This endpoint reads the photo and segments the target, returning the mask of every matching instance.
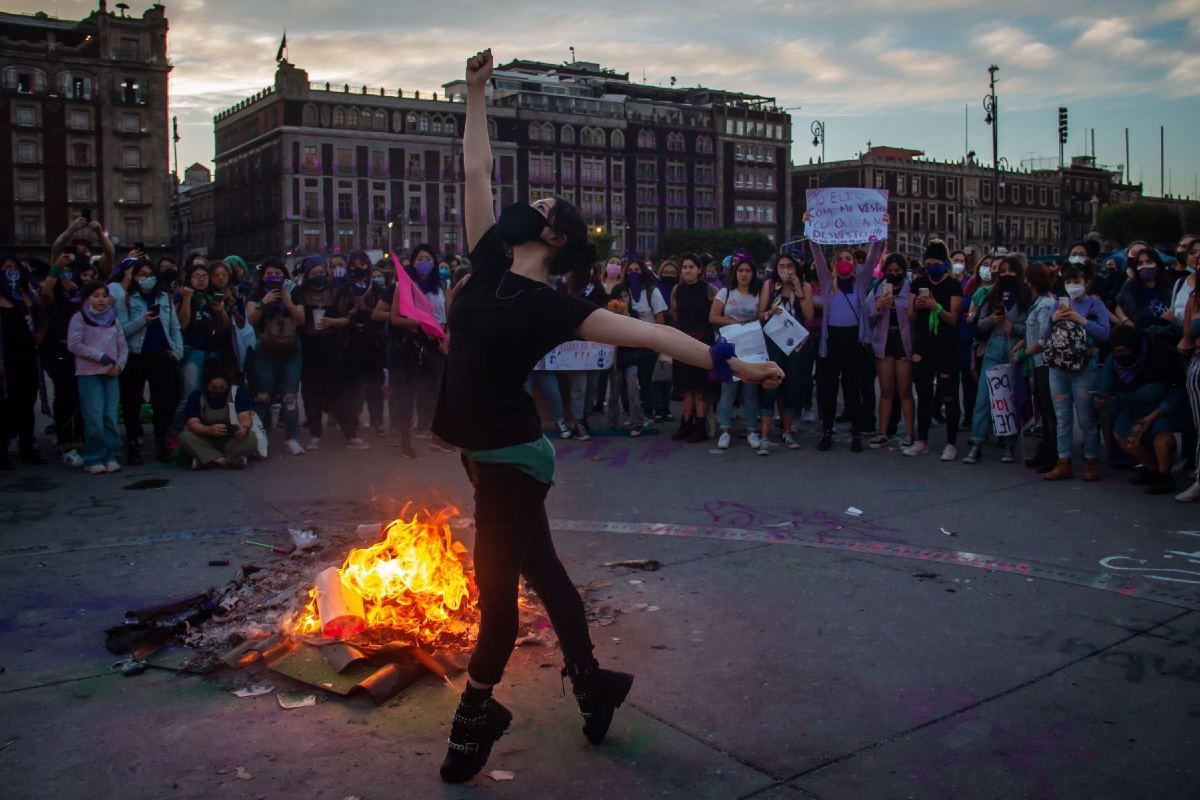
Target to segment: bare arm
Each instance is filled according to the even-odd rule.
[[[67,242],[75,232],[87,227],[87,223],[83,217],[77,217],[69,227],[61,234],[57,238],[52,245],[51,256],[51,262],[56,262],[64,247]]]
[[[98,263],[98,270],[100,274],[106,276],[111,274],[115,260],[115,247],[109,239],[99,221],[94,220],[88,227],[99,237],[103,252]]]
[[[464,213],[468,249],[473,251],[483,235],[496,223],[491,180],[493,161],[487,127],[485,90],[492,73],[492,55],[490,49],[479,53],[467,61],[466,76],[468,87],[466,118],[464,129],[463,148],[465,183]]]

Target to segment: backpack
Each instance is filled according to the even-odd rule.
[[[1048,366],[1070,372],[1079,372],[1085,368],[1089,355],[1086,329],[1081,325],[1071,320],[1062,320],[1053,324],[1046,344],[1043,349],[1044,361]]]
[[[297,353],[297,326],[290,314],[285,311],[281,313],[269,313],[263,323],[261,332],[258,337],[258,351],[264,356],[278,358],[291,358]]]

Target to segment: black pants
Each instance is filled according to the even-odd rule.
[[[1049,384],[1049,367],[1044,365],[1034,369],[1034,388],[1037,410],[1041,427],[1041,436],[1037,449],[1037,456],[1052,463],[1057,459],[1057,423],[1052,396]]]
[[[121,406],[126,428],[127,437],[131,442],[143,438],[143,428],[140,418],[140,412],[148,382],[150,393],[150,401],[153,411],[153,427],[156,440],[164,439],[169,431],[174,413],[178,403],[178,374],[177,361],[166,353],[130,353],[125,367],[120,376]]]
[[[866,372],[864,365],[866,350],[858,340],[858,327],[830,326],[827,331],[826,356],[817,360],[818,405],[824,431],[832,431],[836,414],[839,385],[843,394],[845,416],[851,420],[852,432],[857,433],[863,429],[865,415],[861,406],[863,398],[863,383]]]
[[[356,420],[350,409],[348,394],[352,387],[348,386],[344,361],[345,354],[340,342],[332,336],[322,337],[310,337],[302,342],[301,384],[310,433],[315,437],[323,436],[323,418],[327,414],[333,418],[347,440],[356,438]]]
[[[390,341],[388,345],[388,364],[391,383],[389,409],[393,435],[399,435],[403,441],[410,439],[415,410],[417,430],[427,430],[431,427],[446,359],[435,342],[418,343],[410,339],[403,342]]]
[[[63,448],[72,448],[74,443],[83,441],[83,428],[74,357],[63,343],[53,342],[46,346],[44,369],[54,385],[54,394],[52,410],[58,441]]]
[[[23,454],[36,450],[35,421],[35,407],[39,391],[38,366],[35,351],[31,345],[26,351],[5,353],[6,381],[6,391],[0,399],[0,446],[6,449],[10,441],[16,437]]]
[[[954,347],[933,348],[927,353],[914,353],[912,369],[917,395],[917,433],[916,440],[928,442],[929,428],[934,408],[944,404],[947,433],[947,444],[956,446],[960,419],[959,400],[959,369],[957,353]],[[935,396],[935,381],[937,392]]]
[[[518,593],[520,576],[539,595],[559,639],[565,659],[575,663],[588,663],[592,657],[592,646],[582,599],[558,557],[551,538],[544,502],[549,486],[511,466],[478,463],[463,456],[463,462],[474,487],[476,532],[474,558],[481,616],[478,639],[467,672],[475,682],[490,686],[499,683],[519,632]]]

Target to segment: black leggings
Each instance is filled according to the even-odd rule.
[[[1041,427],[1041,435],[1037,452],[1044,457],[1053,461],[1057,456],[1057,421],[1052,396],[1049,385],[1049,366],[1043,365],[1034,368],[1034,387],[1037,410]]]
[[[52,342],[46,346],[44,368],[54,385],[53,414],[58,442],[65,449],[72,448],[74,444],[83,440],[83,427],[74,358],[64,343]]]
[[[935,351],[927,354],[915,354],[912,367],[918,401],[917,414],[917,433],[916,440],[928,442],[930,424],[934,407],[944,403],[947,434],[947,444],[956,445],[960,418],[958,399],[959,389],[959,370],[957,353],[947,348],[946,352],[939,353]],[[935,400],[935,380],[940,400]]]
[[[478,639],[468,669],[469,677],[479,684],[494,685],[500,681],[519,631],[518,594],[520,576],[538,594],[558,635],[565,659],[575,663],[590,663],[593,647],[588,630],[583,601],[558,557],[551,538],[544,502],[549,486],[511,466],[476,462],[463,456],[463,462],[474,487],[476,528],[474,558],[481,616]]]
[[[153,428],[156,441],[164,439],[169,431],[173,416],[178,404],[178,389],[179,383],[177,361],[165,353],[130,353],[125,367],[120,374],[121,404],[128,440],[141,440],[143,433],[143,427],[140,418],[146,384],[149,383],[151,404],[153,411]]]
[[[844,402],[844,414],[851,420],[852,430],[856,434],[863,429],[865,415],[861,406],[863,399],[863,384],[865,372],[866,350],[858,340],[858,328],[830,326],[827,331],[826,356],[818,359],[817,370],[818,406],[824,431],[832,431],[837,409],[837,397],[840,383]],[[873,358],[870,364],[873,370]]]

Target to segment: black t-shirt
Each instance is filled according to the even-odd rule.
[[[535,441],[543,435],[532,397],[524,389],[525,379],[539,360],[553,348],[576,337],[576,330],[597,307],[586,300],[558,292],[549,286],[510,272],[511,254],[494,226],[484,235],[470,255],[473,270],[470,280],[459,289],[449,313],[450,344],[432,430],[446,442],[470,450],[494,449]]]
[[[924,352],[933,347],[957,347],[958,337],[957,325],[948,325],[944,320],[940,322],[937,336],[931,333],[929,327],[929,318],[934,309],[917,309],[915,322],[913,324],[914,349],[920,352]],[[934,300],[946,311],[950,310],[952,297],[964,297],[961,283],[950,276],[945,277],[940,283],[935,284],[924,276],[913,278],[910,287],[910,302],[914,303],[922,288],[929,289]]]

